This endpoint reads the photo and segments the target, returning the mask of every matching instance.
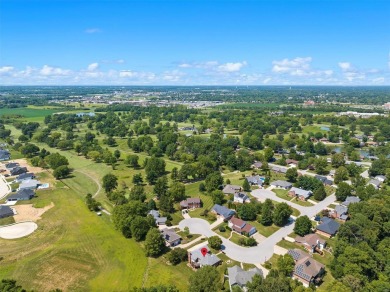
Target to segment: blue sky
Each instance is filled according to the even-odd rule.
[[[0,84],[102,84],[142,85],[146,84],[209,85],[217,84],[240,85],[302,84],[313,85],[390,85],[390,1],[360,0],[306,1],[200,1],[126,1],[122,0],[106,1],[91,1],[62,0],[38,1],[1,0],[0,5]]]

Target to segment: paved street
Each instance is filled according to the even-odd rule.
[[[223,250],[230,259],[245,263],[258,264],[258,263],[262,264],[272,256],[274,252],[274,246],[284,237],[293,232],[295,221],[291,218],[289,224],[281,228],[269,237],[265,239],[255,247],[242,247],[220,236],[223,243]],[[317,204],[309,207],[304,207],[277,197],[272,191],[260,189],[258,190],[252,191],[252,195],[258,199],[267,198],[280,202],[285,202],[292,207],[297,209],[301,212],[301,216],[306,215],[311,218],[336,200],[335,195],[333,194]],[[188,227],[191,233],[196,234],[201,234],[207,237],[219,235],[212,231],[210,224],[205,220],[199,218],[183,219],[179,224],[180,229],[184,230],[184,227]]]

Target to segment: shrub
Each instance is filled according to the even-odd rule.
[[[225,232],[226,230],[226,228],[224,226],[220,226],[219,229],[220,232]]]

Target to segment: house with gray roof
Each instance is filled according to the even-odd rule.
[[[292,187],[289,192],[290,197],[291,196],[295,196],[299,198],[300,200],[304,201],[308,199],[312,194],[312,192],[307,190],[302,189],[294,187]]]
[[[229,220],[235,213],[235,211],[227,208],[223,206],[216,204],[215,204],[211,210],[214,213],[218,215],[223,217],[224,220]]]
[[[160,217],[160,215],[159,211],[155,210],[150,210],[152,211],[149,211],[148,215],[149,215],[153,216],[157,225],[165,225],[167,220],[167,217]]]
[[[12,209],[8,206],[4,205],[0,205],[0,218],[4,218],[9,217],[14,215],[14,213]]]
[[[383,183],[386,179],[386,176],[382,175],[378,175],[373,178]]]
[[[251,269],[247,271],[244,270],[240,267],[236,265],[237,266],[229,267],[228,270],[228,274],[230,290],[232,291],[233,287],[236,286],[240,287],[241,289],[245,291],[246,286],[249,281],[250,283],[255,275],[259,275],[264,278],[263,274],[262,270],[261,270],[256,267]]]
[[[242,203],[250,202],[250,198],[247,196],[248,195],[242,192],[240,192],[235,194],[234,195],[234,202],[244,204]]]
[[[348,219],[348,207],[343,205],[336,205],[332,214],[332,217],[345,221]]]
[[[16,179],[14,180],[18,183],[20,183],[20,182],[33,179],[35,177],[34,173],[25,173],[18,175]]]
[[[164,239],[168,247],[173,247],[179,245],[181,242],[181,237],[176,233],[174,229],[170,229],[166,228],[161,231],[161,232]]]
[[[205,245],[201,247],[193,250],[188,250],[188,261],[190,265],[194,268],[200,268],[204,266],[217,266],[221,263],[221,259],[220,259],[214,254],[212,254],[207,245]],[[201,250],[205,248],[206,250],[207,248],[207,252],[204,256],[201,251]]]
[[[261,162],[257,162],[257,161],[253,163],[251,167],[256,169],[260,169],[262,167],[263,163]]]
[[[329,179],[325,176],[317,175],[315,175],[315,178],[320,181],[325,185],[332,185],[333,183],[333,181]]]
[[[275,172],[282,173],[286,174],[285,173],[287,172],[287,168],[276,166],[272,166],[271,170]]]
[[[30,189],[23,189],[14,194],[12,194],[7,198],[7,202],[14,201],[31,200],[35,195],[34,191]]]
[[[310,233],[302,237],[298,235],[295,239],[295,243],[296,242],[300,244],[311,253],[315,253],[316,252],[321,251],[325,248],[326,244],[326,241],[322,239],[319,235]]]
[[[247,176],[246,179],[250,185],[261,186],[262,186],[264,182],[263,178],[258,175],[254,175],[256,176]]]
[[[381,184],[382,183],[378,180],[374,179],[369,179],[371,180],[367,183],[373,185],[375,189],[379,189],[379,188]]]
[[[292,187],[292,183],[285,181],[281,180],[277,180],[275,181],[270,183],[270,185],[274,186],[278,188],[289,189]]]
[[[358,203],[362,200],[359,197],[355,196],[348,196],[345,201],[340,204],[347,207],[351,204],[356,203]]]
[[[329,238],[335,235],[339,229],[340,228],[340,224],[336,221],[330,218],[326,217],[322,217],[320,222],[321,222],[316,228],[316,233],[324,236]]]
[[[320,283],[325,271],[325,266],[312,258],[311,258],[309,254],[299,249],[292,249],[288,251],[288,254],[292,256],[295,262],[295,265],[293,273],[293,278],[301,282],[305,287],[309,287],[310,283],[316,284]]]
[[[230,194],[234,194],[240,191],[241,191],[241,187],[237,185],[235,185],[227,184],[224,188],[222,192],[225,194],[230,195]]]
[[[11,155],[10,155],[9,151],[5,150],[0,150],[0,161],[4,161],[9,160]]]
[[[19,163],[10,162],[12,163],[7,163],[5,166],[7,170],[10,170],[14,168],[19,166]]]
[[[27,173],[27,169],[28,168],[24,167],[17,166],[13,168],[10,171],[10,175],[12,176],[19,175],[25,173]]]
[[[18,189],[19,191],[25,189],[32,189],[30,190],[38,189],[36,188],[40,185],[40,181],[39,181],[32,179],[33,180],[29,180],[23,181],[21,182]]]
[[[180,207],[183,209],[191,209],[200,208],[201,206],[201,199],[199,198],[187,198],[187,199],[180,202]]]

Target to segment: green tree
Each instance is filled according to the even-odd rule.
[[[199,184],[199,191],[201,192],[205,192],[206,190],[205,184],[202,182]]]
[[[334,183],[337,184],[348,179],[349,177],[349,173],[346,167],[342,166],[340,166],[340,167],[336,169],[334,177]]]
[[[135,216],[131,221],[131,228],[130,226],[132,236],[136,241],[140,241],[145,239],[145,237],[149,230],[151,226],[149,226],[147,219],[144,217],[139,216]]]
[[[211,196],[214,204],[219,204],[219,205],[223,204],[225,197],[225,196],[222,191],[218,190],[215,190],[211,192]]]
[[[288,221],[293,212],[293,211],[289,205],[285,203],[281,203],[276,206],[274,211],[273,214],[273,222],[278,226],[284,226]]]
[[[331,158],[331,162],[332,166],[337,168],[341,166],[343,166],[345,165],[345,161],[344,154],[342,153],[335,153],[337,154],[333,154]]]
[[[301,236],[303,236],[310,233],[312,227],[312,223],[308,216],[305,215],[297,218],[295,223],[294,230],[295,233]]]
[[[137,173],[139,174],[134,174],[132,180],[133,184],[137,185],[141,185],[143,182],[143,178],[141,173]]]
[[[129,200],[138,200],[142,202],[146,199],[146,195],[145,192],[144,187],[139,185],[135,185],[130,191],[129,198]]]
[[[49,168],[55,169],[59,167],[59,166],[68,165],[69,165],[69,163],[66,157],[61,155],[58,153],[53,153],[45,157],[45,162],[51,167]]]
[[[223,183],[223,179],[220,173],[219,172],[215,172],[210,174],[206,177],[205,183],[206,189],[208,192],[211,192],[218,189]]]
[[[326,191],[324,186],[322,184],[322,186],[317,188],[316,190],[315,188],[313,195],[314,199],[318,201],[323,201],[321,200],[325,199],[326,195]]]
[[[201,268],[197,271],[198,272],[192,274],[189,281],[189,292],[215,292],[219,291],[220,279],[220,275],[218,271],[214,267],[210,266],[205,266]]]
[[[165,242],[160,232],[157,228],[151,228],[147,233],[145,241],[145,247],[146,255],[152,257],[156,257],[160,255],[165,249]]]
[[[318,174],[323,174],[327,173],[326,166],[327,168],[327,162],[326,158],[317,158],[314,163],[315,169]]]
[[[249,192],[251,191],[251,187],[247,179],[244,179],[243,186],[242,186],[244,191]]]
[[[167,194],[163,195],[162,195],[159,200],[159,209],[165,212],[169,213],[173,211],[173,201],[171,197]]]
[[[352,187],[348,184],[344,182],[340,182],[338,185],[338,187],[335,193],[337,200],[342,202],[345,201],[346,198],[351,195],[352,189]]]
[[[252,203],[248,203],[250,204],[243,204],[239,206],[238,210],[238,214],[240,217],[242,219],[246,221],[251,221],[256,220],[258,210],[256,205]]]
[[[133,154],[126,156],[125,162],[126,164],[131,166],[131,167],[135,168],[139,167],[139,156],[134,154]]]
[[[169,195],[175,203],[185,199],[186,197],[185,190],[185,186],[183,183],[177,182],[173,182],[169,190]]]
[[[172,249],[168,254],[167,257],[170,263],[174,265],[176,265],[183,261],[185,261],[187,258],[187,252],[186,250],[179,247],[179,248]]]
[[[212,236],[208,238],[208,242],[211,248],[218,250],[220,250],[221,249],[222,241],[220,237],[218,236]]]
[[[117,177],[113,174],[109,173],[111,174],[106,174],[103,178],[103,187],[106,193],[110,193],[112,190],[116,189],[118,185],[118,181]]]
[[[147,180],[150,184],[154,184],[157,180],[161,176],[165,175],[165,167],[166,165],[164,160],[160,158],[154,157],[151,158],[146,160],[145,170],[146,174],[146,178]]]
[[[58,167],[53,171],[53,176],[57,179],[65,178],[70,174],[70,170],[68,166],[67,165],[63,165]]]
[[[268,162],[272,160],[270,159],[272,159],[274,155],[274,151],[270,148],[268,147],[264,149],[264,158],[265,162]]]
[[[261,215],[261,219],[260,223],[265,226],[269,226],[272,225],[273,221],[273,215],[272,217],[274,207],[273,204],[272,200],[268,199],[266,199],[262,206]]]
[[[17,284],[16,280],[10,279],[2,279],[0,283],[0,291],[5,292],[26,292],[26,290],[21,287],[23,286],[17,285]]]
[[[178,179],[178,171],[177,167],[174,167],[171,171],[171,178],[174,182],[175,181]]]
[[[159,177],[157,180],[153,190],[155,194],[156,194],[158,199],[162,197],[163,196],[167,195],[168,191],[168,180],[166,176],[162,176],[163,177]]]
[[[296,182],[296,181],[298,177],[298,172],[296,167],[292,167],[294,168],[289,168],[286,172],[286,177],[288,181],[293,183]]]
[[[277,261],[277,267],[280,273],[286,276],[290,276],[294,270],[295,264],[294,260],[291,255],[287,254],[280,256]]]

